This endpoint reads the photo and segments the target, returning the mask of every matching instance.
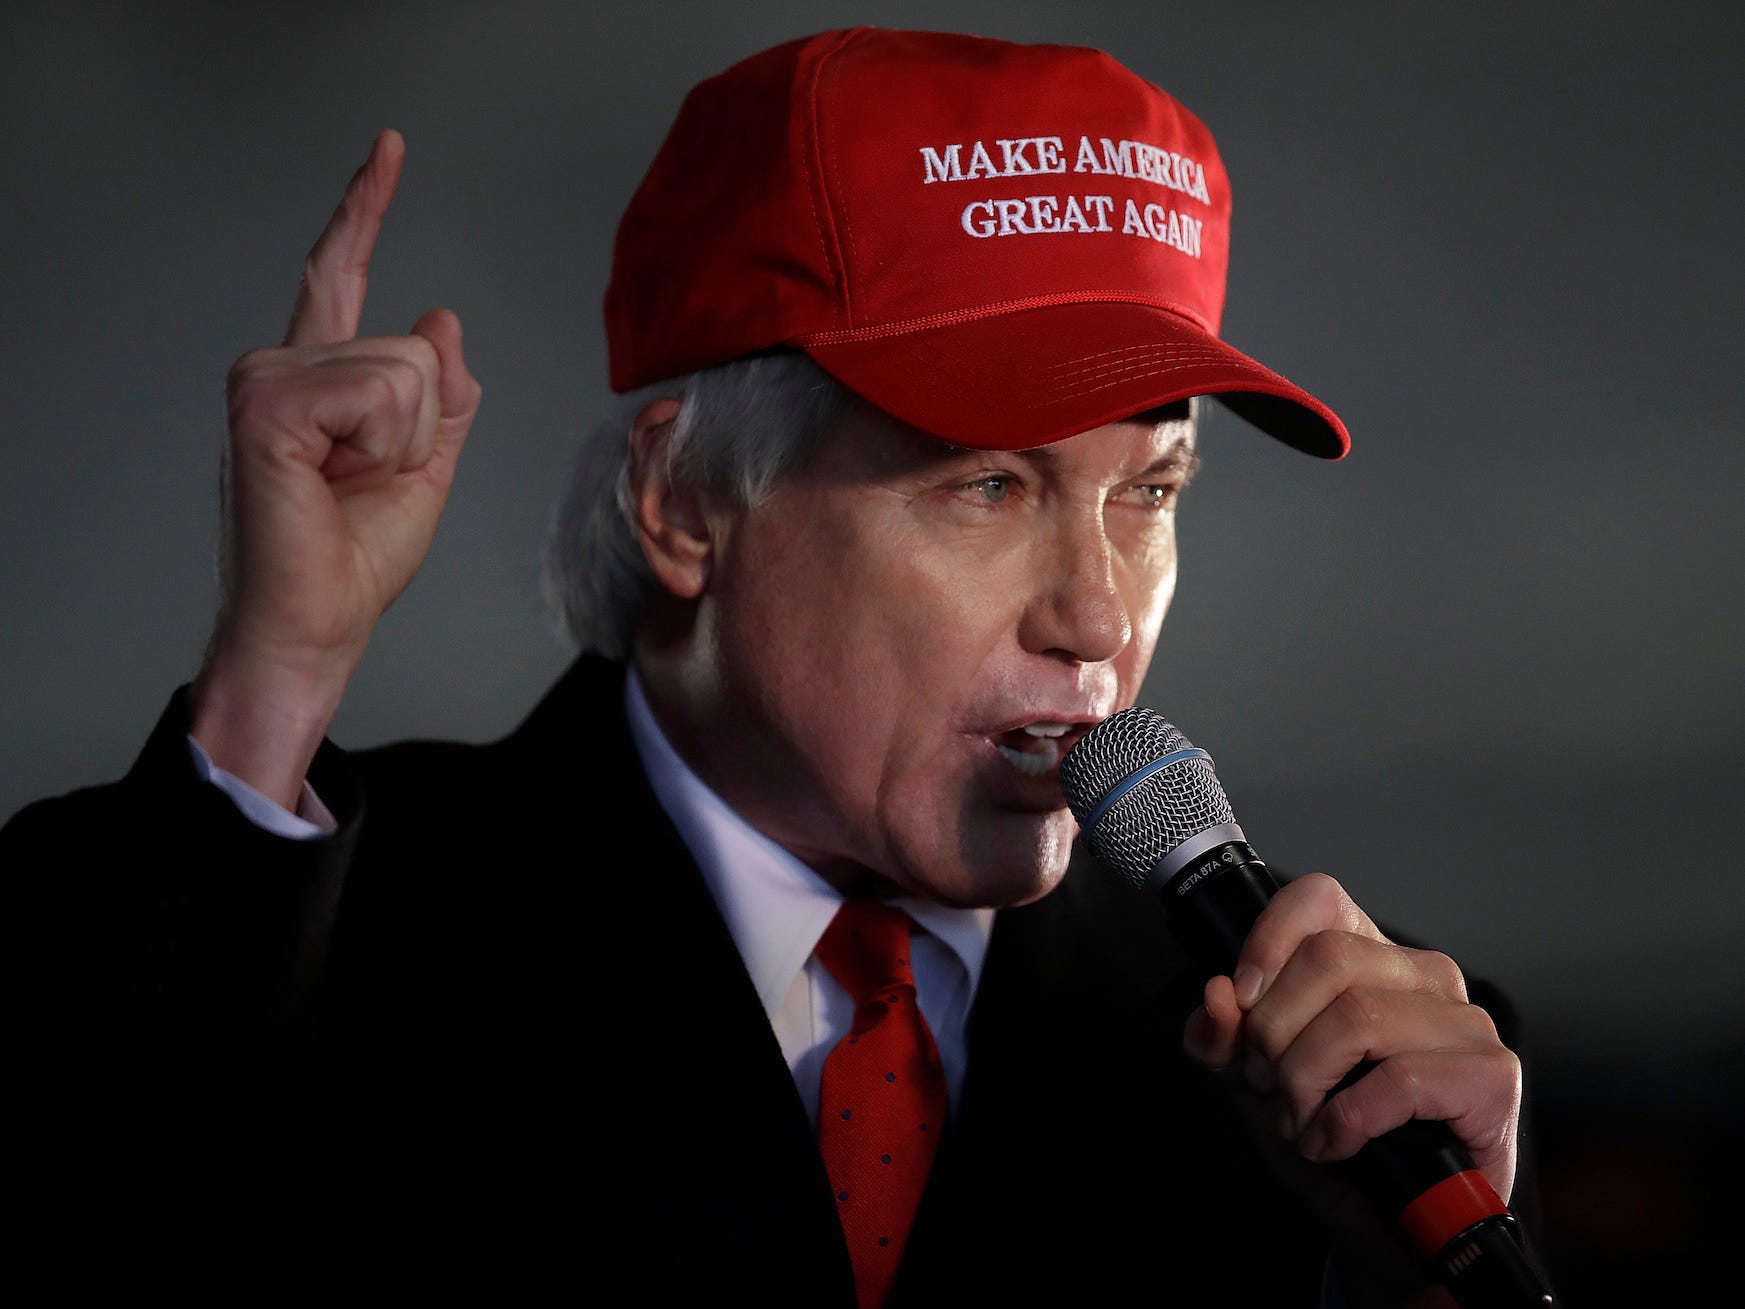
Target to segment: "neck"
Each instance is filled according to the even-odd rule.
[[[672,749],[690,770],[755,829],[787,850],[848,899],[890,899],[902,893],[897,885],[872,868],[805,839],[793,816],[807,811],[796,799],[810,790],[803,777],[789,777],[774,761],[778,752],[743,748],[748,730],[733,711],[734,695],[672,645],[639,639],[631,661],[656,724]],[[748,766],[748,759],[756,759],[761,766]],[[783,797],[776,803],[765,797]]]

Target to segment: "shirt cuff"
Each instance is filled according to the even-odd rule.
[[[239,778],[215,765],[197,741],[190,734],[187,739],[194,768],[199,776],[219,789],[253,825],[273,835],[300,841],[317,840],[333,834],[339,828],[336,820],[305,779],[295,813],[287,810]]]

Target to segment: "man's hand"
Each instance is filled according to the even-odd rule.
[[[1299,1162],[1348,1159],[1366,1142],[1414,1118],[1445,1120],[1505,1202],[1514,1184],[1522,1088],[1519,1059],[1502,1044],[1489,1014],[1468,1002],[1464,977],[1449,957],[1391,944],[1333,878],[1315,874],[1290,882],[1270,900],[1245,942],[1232,977],[1213,977],[1183,1033],[1189,1056],[1211,1069],[1239,1072],[1248,1084],[1238,1096],[1260,1135],[1285,1148],[1269,1151],[1294,1185],[1364,1244],[1391,1240],[1317,1170]],[[1365,1060],[1375,1066],[1350,1086],[1330,1095],[1346,1073]]]
[[[229,439],[225,477],[223,594],[218,623],[192,693],[192,733],[216,763],[288,808],[295,806],[307,769],[382,613],[410,581],[426,555],[481,394],[463,359],[459,319],[448,310],[430,310],[404,336],[357,339],[371,253],[399,179],[405,146],[397,132],[380,134],[308,258],[284,345],[248,352],[232,367],[228,380]]]

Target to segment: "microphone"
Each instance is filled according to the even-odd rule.
[[[1063,792],[1094,854],[1136,889],[1161,895],[1169,927],[1208,976],[1232,973],[1244,940],[1278,885],[1237,824],[1207,752],[1192,745],[1173,725],[1150,709],[1137,707],[1115,713],[1080,739],[1066,754],[1059,769]],[[1547,1283],[1526,1258],[1514,1218],[1445,1122],[1415,1119],[1367,1143],[1350,1162],[1357,1183],[1411,1251],[1466,1309],[1510,1309],[1557,1304]],[[1335,1089],[1350,1085],[1374,1065],[1362,1062]]]

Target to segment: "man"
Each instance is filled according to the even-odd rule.
[[[480,399],[452,313],[432,310],[404,337],[356,340],[368,261],[404,157],[397,135],[381,136],[311,255],[284,346],[246,354],[231,371],[224,602],[205,661],[122,783],[28,809],[7,828],[12,1026],[25,1057],[21,1175],[38,1202],[17,1256],[76,1294],[239,1303],[598,1298],[820,1305],[1177,1301],[1391,1304],[1437,1295],[1328,1163],[1412,1117],[1447,1120],[1501,1198],[1516,1185],[1520,1067],[1448,958],[1391,943],[1330,878],[1299,878],[1270,903],[1232,975],[1203,982],[1163,932],[1159,911],[1072,857],[1075,828],[1057,786],[1063,750],[1139,692],[1175,583],[1174,506],[1194,467],[1194,397],[1210,395],[1293,446],[1337,457],[1347,436],[1326,406],[1220,340],[1230,189],[1211,136],[1182,106],[1098,52],[856,28],[767,50],[694,89],[621,224],[606,309],[618,411],[585,450],[553,535],[553,594],[587,655],[513,735],[490,747],[411,743],[347,758],[323,737],[376,622],[422,561]]]

